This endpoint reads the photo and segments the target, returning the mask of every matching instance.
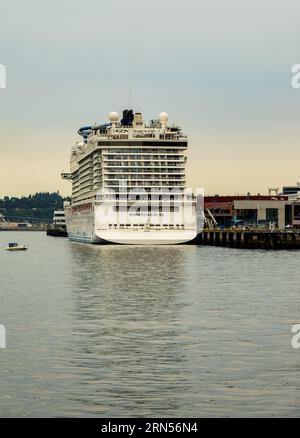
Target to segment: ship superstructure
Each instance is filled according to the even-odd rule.
[[[168,114],[163,112],[157,120],[153,120],[146,126],[142,113],[125,110],[121,121],[117,112],[110,113],[108,124],[82,127],[78,132],[83,139],[72,148],[70,171],[62,173],[62,178],[72,181],[72,203],[65,208],[67,230],[70,239],[92,243],[157,244],[171,244],[188,242],[196,237],[197,231],[195,208],[195,199],[192,193],[186,189],[185,163],[188,140],[179,126],[168,126]]]

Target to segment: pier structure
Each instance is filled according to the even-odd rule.
[[[300,230],[286,231],[253,230],[240,230],[226,229],[222,230],[218,229],[206,229],[197,235],[195,243],[201,245],[217,246],[233,248],[254,249],[300,249]]]

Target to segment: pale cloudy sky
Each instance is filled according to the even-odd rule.
[[[300,90],[291,88],[291,66],[300,62],[300,0],[115,0],[110,2],[102,0],[0,0],[0,64],[5,65],[7,72],[7,89],[0,89],[0,196],[59,190],[64,194],[70,194],[70,185],[60,180],[60,170],[68,170],[70,149],[76,138],[77,129],[83,124],[106,121],[108,113],[113,110],[120,112],[127,107],[144,112],[146,120],[155,117],[161,111],[168,111],[171,120],[181,125],[190,137],[188,168],[188,183],[194,187],[204,187],[206,192],[224,194],[252,192],[266,193],[267,187],[295,183],[300,177],[299,121],[300,117]]]

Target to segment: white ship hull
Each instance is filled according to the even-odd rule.
[[[133,230],[131,231],[122,230],[118,231],[107,231],[97,232],[96,236],[100,239],[100,244],[101,241],[118,244],[135,245],[168,245],[181,244],[186,243],[192,240],[196,237],[196,233],[189,231],[178,231],[174,230],[164,231],[158,231],[136,230],[138,231]]]
[[[163,227],[152,230],[148,228],[136,228],[133,226],[123,229],[119,228],[113,229],[105,229],[99,227],[94,212],[86,213],[81,213],[73,214],[69,208],[66,212],[66,224],[69,239],[75,241],[94,244],[109,244],[144,245],[170,245],[187,243],[193,240],[197,235],[196,227],[189,229],[177,229],[170,227]]]

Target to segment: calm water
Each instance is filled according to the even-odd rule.
[[[95,246],[70,242],[66,239],[46,237],[43,233],[20,232],[16,233],[0,232],[0,323],[7,327],[7,350],[0,350],[0,416],[75,416],[300,416],[300,351],[291,348],[291,325],[300,322],[299,262],[300,252],[269,252],[193,246],[151,247]],[[6,243],[15,240],[31,246],[27,252],[9,253],[3,249]]]

